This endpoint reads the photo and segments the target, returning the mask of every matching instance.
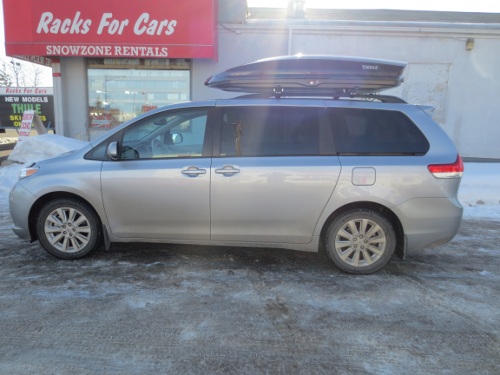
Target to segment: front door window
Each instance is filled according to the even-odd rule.
[[[124,132],[121,150],[121,159],[145,159],[158,158],[201,157],[202,155],[207,117],[207,108],[176,111],[168,111],[148,118],[131,127],[127,128]]]

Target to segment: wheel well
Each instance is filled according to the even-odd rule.
[[[88,204],[89,208],[93,210],[99,220],[101,219],[91,204],[80,196],[78,195],[66,192],[53,192],[43,196],[38,199],[32,207],[29,216],[29,229],[32,242],[38,239],[37,234],[36,225],[37,219],[41,210],[46,203],[55,199],[68,198],[76,199],[83,203]]]
[[[384,215],[392,224],[396,234],[396,246],[395,253],[399,256],[404,259],[405,247],[405,240],[403,228],[399,219],[392,210],[380,204],[366,201],[368,202],[359,202],[348,204],[339,208],[330,215],[322,227],[320,238],[320,246],[323,251],[324,249],[324,242],[327,231],[330,225],[337,216],[345,212],[355,209],[371,209]]]

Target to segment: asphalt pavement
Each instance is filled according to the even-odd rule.
[[[346,275],[335,268],[322,255],[281,250],[139,244],[113,245],[109,251],[101,250],[82,260],[64,261],[56,259],[41,249],[38,243],[29,244],[18,239],[10,230],[10,218],[4,211],[0,216],[0,374],[385,374],[500,374],[500,267],[499,222],[465,220],[456,238],[450,244],[412,254],[404,262],[396,258],[378,274],[365,276]]]

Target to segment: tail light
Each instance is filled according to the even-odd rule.
[[[432,173],[434,177],[439,178],[457,178],[462,177],[464,169],[462,158],[458,154],[455,162],[450,164],[434,164],[428,165],[428,170]]]

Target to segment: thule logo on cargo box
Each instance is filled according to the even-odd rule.
[[[365,70],[378,70],[379,68],[379,66],[377,65],[362,65],[362,69]]]

